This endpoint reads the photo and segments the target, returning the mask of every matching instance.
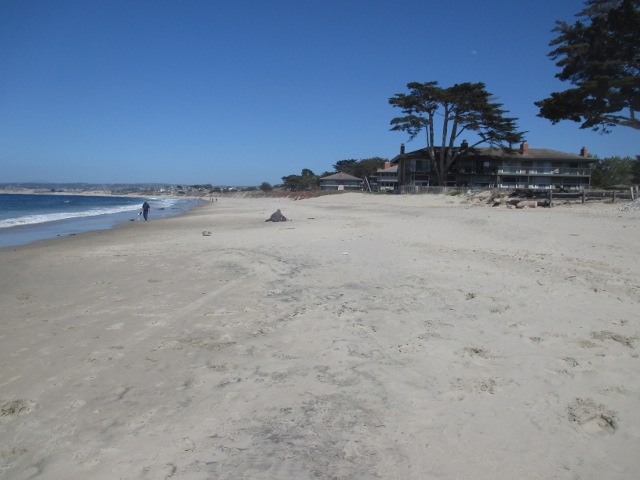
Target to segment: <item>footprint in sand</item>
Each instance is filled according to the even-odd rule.
[[[145,325],[149,327],[161,327],[168,326],[169,324],[169,322],[165,321],[159,321],[156,320],[148,322]]]
[[[588,433],[594,433],[603,432],[614,433],[618,427],[618,420],[616,412],[608,409],[604,404],[596,404],[593,400],[576,398],[567,408],[569,421],[576,422]]]
[[[9,469],[14,467],[14,461],[24,454],[28,453],[27,447],[19,446],[15,446],[10,448],[0,450],[0,473],[2,473],[4,469]]]
[[[337,318],[341,320],[350,320],[356,318],[356,317],[367,313],[367,312],[350,307],[345,304],[343,304],[339,309],[337,313]]]
[[[473,357],[478,357],[482,358],[487,359],[492,357],[491,352],[487,350],[480,347],[466,347],[463,349],[465,357],[466,356]]]
[[[25,415],[33,411],[36,406],[36,402],[29,400],[21,399],[10,401],[3,403],[0,407],[0,417],[12,417]]]
[[[182,447],[184,451],[191,451],[195,449],[196,447],[195,442],[188,437],[186,437],[182,439]]]
[[[597,344],[588,340],[580,340],[576,342],[580,347],[585,348],[593,348],[597,347]]]
[[[583,362],[584,364],[582,364],[576,359],[572,357],[565,357],[561,359],[563,368],[556,370],[558,374],[567,375],[573,378],[577,373],[586,372],[591,369],[591,363],[587,361]]]
[[[608,340],[612,340],[617,342],[626,347],[634,349],[634,345],[635,337],[631,337],[625,336],[609,331],[605,331],[595,332],[595,331],[591,333],[593,339],[602,340],[600,341]]]
[[[66,404],[66,408],[70,410],[74,411],[78,410],[84,406],[85,406],[86,402],[85,401],[80,399],[76,399],[71,401]]]
[[[509,306],[499,306],[491,308],[490,313],[493,314],[497,315],[506,313],[510,308]]]
[[[497,388],[499,385],[500,379],[493,378],[483,379],[469,379],[457,378],[451,382],[451,385],[454,390],[464,390],[470,393],[488,393],[492,395],[496,393]]]
[[[226,372],[229,370],[229,366],[226,364],[211,364],[207,366],[208,369],[213,371],[216,372]]]

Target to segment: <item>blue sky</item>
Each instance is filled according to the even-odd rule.
[[[558,69],[547,56],[555,20],[572,21],[583,6],[582,0],[407,1],[359,0],[240,0],[229,1],[103,0],[0,0],[0,182],[32,181],[117,183],[156,182],[177,184],[252,185],[281,182],[281,177],[309,168],[319,175],[341,159],[395,156],[403,142],[409,151],[425,146],[422,137],[408,143],[406,133],[389,131],[389,121],[401,112],[388,105],[388,99],[414,81],[438,81],[444,88],[460,82],[484,82],[526,134],[530,146],[577,153],[583,145],[598,157],[640,155],[640,133],[621,126],[608,135],[580,129],[573,121],[554,125],[538,116],[533,102],[570,86],[555,79]]]

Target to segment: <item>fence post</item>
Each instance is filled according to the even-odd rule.
[[[612,198],[612,203],[616,204],[615,203],[616,199],[616,193],[617,192],[613,191]]]
[[[631,199],[632,201],[635,200],[634,196],[634,192],[633,187],[630,187],[631,195]]]
[[[582,204],[584,204],[586,200],[586,190],[583,189],[582,194]]]
[[[549,191],[549,207],[552,207],[553,205],[553,196],[551,188]]]

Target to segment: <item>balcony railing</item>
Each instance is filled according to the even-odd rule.
[[[533,185],[524,183],[516,182],[503,182],[499,184],[498,183],[497,188],[502,189],[509,189],[511,190],[516,189],[539,190],[555,190],[557,186],[551,185]],[[589,188],[589,184],[577,184],[575,185],[562,185],[561,189],[568,190],[583,190]]]
[[[556,168],[533,168],[511,167],[497,167],[497,174],[518,175],[560,175],[583,176],[589,176],[592,171],[588,168],[566,168],[562,167]]]

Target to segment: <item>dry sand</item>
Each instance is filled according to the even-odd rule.
[[[222,198],[177,218],[127,224],[112,231],[96,232],[0,250],[0,298],[2,325],[0,340],[0,477],[4,479],[373,479],[636,479],[640,470],[640,213],[610,213],[611,206],[579,205],[549,209],[512,210],[473,206],[453,197],[344,195],[305,200]],[[294,221],[283,223],[263,222],[278,207]]]

